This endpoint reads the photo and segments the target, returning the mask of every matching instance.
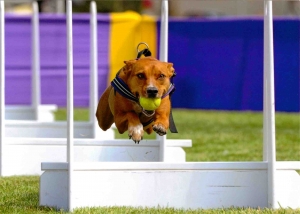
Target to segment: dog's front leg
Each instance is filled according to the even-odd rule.
[[[167,132],[168,127],[169,129],[169,118],[171,105],[169,99],[166,98],[162,103],[160,107],[156,110],[155,116],[155,120],[152,128],[153,128],[154,131],[161,136],[165,135]]]
[[[153,127],[152,127],[155,132],[161,136],[165,135],[167,132],[168,127],[169,129],[169,124],[168,117],[164,114],[156,114],[156,119],[153,125]]]
[[[120,115],[116,116],[115,123],[117,128],[120,133],[124,133],[127,129],[129,138],[133,140],[135,143],[139,143],[143,138],[144,130],[143,131],[143,126],[140,121],[138,115],[134,112],[127,112]]]

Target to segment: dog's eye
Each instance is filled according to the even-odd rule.
[[[139,73],[138,75],[137,73],[137,77],[140,79],[144,79],[145,77],[145,75],[143,73]]]
[[[159,79],[164,79],[165,77],[165,75],[164,74],[160,74],[159,77]]]

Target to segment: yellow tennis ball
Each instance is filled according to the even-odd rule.
[[[142,107],[146,110],[147,110],[151,111],[156,109],[160,106],[161,102],[161,98],[152,98],[140,97],[139,102]]]

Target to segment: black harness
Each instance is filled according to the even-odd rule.
[[[139,103],[139,99],[131,92],[128,86],[117,74],[115,78],[112,80],[111,85],[114,89],[116,93],[117,92],[124,97],[138,104],[142,109],[142,113],[147,117],[151,117],[155,114],[155,110],[153,111],[148,111],[143,108]],[[178,133],[178,132],[175,125],[172,114],[172,110],[171,108],[169,119],[169,128],[172,133]],[[172,76],[170,86],[168,90],[161,98],[162,99],[168,96],[168,94],[171,101],[171,96],[175,90],[175,86],[173,82],[173,78]],[[140,51],[138,51],[137,58],[136,57],[137,61],[143,54],[146,57],[151,55],[151,51],[147,48]],[[152,117],[150,120],[145,123],[143,123],[144,128],[145,127],[152,123],[154,120]]]

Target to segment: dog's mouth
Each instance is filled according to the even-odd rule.
[[[160,97],[158,93],[156,94],[151,94],[145,93],[145,95],[141,95],[137,92],[136,91],[135,95],[138,100],[140,97],[153,98],[161,98],[161,95]]]

